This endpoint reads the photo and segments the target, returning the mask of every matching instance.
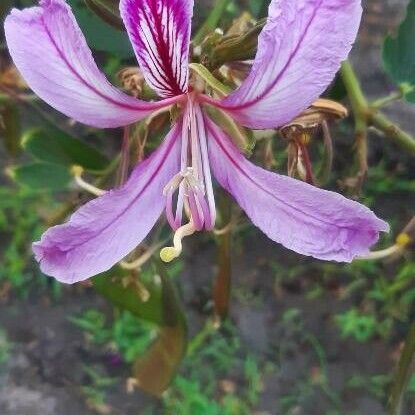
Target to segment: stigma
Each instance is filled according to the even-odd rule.
[[[181,157],[180,170],[165,187],[163,192],[166,199],[166,217],[171,227],[174,231],[173,246],[163,248],[160,253],[161,259],[165,262],[170,262],[179,257],[183,249],[182,242],[184,238],[202,230],[211,230],[215,227],[216,211],[207,145],[207,137],[204,119],[200,106],[195,99],[196,95],[190,93],[183,118],[181,141]]]

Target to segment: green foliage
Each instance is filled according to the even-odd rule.
[[[50,163],[35,162],[33,163],[27,164],[15,167],[10,170],[11,177],[20,185],[29,189],[36,190],[45,190],[56,191],[65,189],[71,181],[71,176],[68,169],[66,167]]]
[[[374,197],[381,195],[402,192],[406,192],[410,193],[415,192],[415,180],[408,180],[408,171],[389,171],[386,167],[384,162],[381,162],[377,165],[370,168],[369,177],[365,194],[365,197],[369,196]]]
[[[20,142],[21,130],[20,111],[17,105],[11,102],[6,102],[2,103],[0,99],[0,139],[3,140],[4,146],[11,157],[15,157],[19,154],[20,150],[19,144]]]
[[[111,377],[105,376],[102,372],[102,370],[96,369],[92,367],[84,366],[83,369],[89,380],[89,384],[81,387],[81,391],[85,398],[89,407],[99,413],[105,414],[110,412],[109,406],[107,404],[107,389],[111,386],[116,383],[117,379]]]
[[[90,47],[98,51],[108,52],[121,58],[130,58],[134,56],[134,53],[126,33],[112,28],[99,18],[99,17],[86,7],[82,0],[69,0],[77,20],[85,36]]]
[[[117,346],[118,349],[126,362],[131,363],[133,362],[146,351],[151,342],[155,339],[157,333],[153,325],[140,321],[133,315],[127,312],[122,312],[114,322],[112,327],[113,333],[113,340]]]
[[[349,380],[347,385],[349,388],[362,390],[362,389],[366,391],[377,398],[384,400],[387,395],[387,390],[390,385],[391,379],[391,375],[386,375],[382,374],[370,376],[364,376],[360,374],[354,374]]]
[[[2,266],[0,268],[0,284],[10,284],[11,288],[23,295],[27,294],[33,275],[28,265],[31,258],[30,243],[38,238],[42,228],[37,210],[38,206],[51,204],[50,199],[45,195],[35,193],[31,190],[23,189],[17,190],[14,188],[0,187],[0,229],[1,241],[5,243],[4,249],[0,258]],[[46,284],[46,279],[41,279]]]
[[[91,342],[96,345],[103,346],[107,349],[120,353],[125,362],[131,363],[145,351],[155,336],[154,326],[145,323],[127,311],[120,312],[111,323],[102,312],[94,309],[89,309],[79,317],[69,317],[69,320],[84,331]]]
[[[77,165],[92,172],[96,172],[103,171],[108,165],[108,159],[92,147],[54,127],[46,129],[34,129],[26,131],[22,138],[22,148],[36,160],[33,162],[13,167],[9,169],[9,174],[19,185],[33,190],[48,191],[56,191],[63,190],[67,188],[72,179],[70,171],[71,166]]]
[[[110,301],[112,305],[128,311],[140,318],[146,321],[159,325],[163,325],[163,311],[161,307],[162,301],[162,288],[160,283],[153,278],[154,273],[144,273],[139,280],[146,281],[145,288],[148,292],[149,297],[148,301],[144,301],[140,300],[140,286],[135,285],[137,276],[129,276],[126,272],[118,271],[119,274],[124,275],[124,277],[114,278],[106,273],[93,279],[94,286],[98,292]],[[130,284],[126,286],[123,282],[123,278]]]
[[[209,322],[204,330],[190,342],[187,356],[180,372],[168,392],[163,396],[164,410],[164,415],[174,415],[178,414],[185,415],[251,415],[254,408],[259,401],[259,395],[262,390],[262,377],[263,369],[254,356],[244,354],[234,327],[229,324],[225,325],[220,331],[216,331]],[[232,380],[236,373],[242,379],[242,383]],[[222,378],[222,382],[217,381]]]
[[[84,0],[87,6],[98,16],[104,21],[110,25],[118,29],[123,30],[124,26],[122,20],[120,16],[119,7],[119,0]]]
[[[352,337],[356,340],[360,342],[364,342],[369,340],[377,333],[377,329],[378,323],[376,319],[373,315],[360,313],[357,309],[353,308],[345,312],[336,316],[335,320],[340,329],[342,337]]]
[[[415,103],[415,49],[413,44],[415,36],[415,0],[411,0],[407,9],[407,14],[405,19],[400,26],[397,35],[394,37],[390,35],[385,40],[383,50],[383,57],[385,69],[388,74],[396,83],[402,87],[408,101]]]
[[[78,165],[82,167],[86,170],[96,171],[103,170],[108,166],[108,159],[94,148],[71,136],[60,130],[53,128],[47,129],[34,129],[26,131],[22,139],[22,145],[25,151],[40,162],[55,164],[70,167],[74,165]]]

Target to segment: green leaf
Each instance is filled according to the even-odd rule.
[[[136,316],[146,321],[157,324],[160,330],[157,337],[144,355],[137,359],[134,365],[133,371],[139,387],[148,393],[159,396],[167,389],[173,378],[179,365],[185,354],[187,343],[187,332],[185,318],[174,287],[165,271],[164,266],[160,264],[157,269],[159,282],[154,282],[154,277],[151,283],[146,282],[145,287],[150,295],[148,301],[143,301],[139,291],[134,283],[134,277],[130,276],[124,271],[118,269],[94,278],[93,283],[98,292],[108,299],[114,305],[122,309],[127,310]]]
[[[105,169],[109,163],[108,159],[94,148],[69,135],[57,129],[32,129],[25,133],[22,139],[22,145],[26,152],[30,154],[39,161],[66,166],[78,165],[89,171],[99,171]]]
[[[160,328],[159,334],[157,338],[145,354],[135,361],[133,370],[135,379],[140,387],[146,392],[159,397],[166,391],[173,379],[179,366],[185,355],[187,346],[187,328],[182,309],[177,297],[176,291],[167,274],[164,265],[158,263],[158,270],[162,286],[162,301],[161,305],[163,316],[163,324]]]
[[[134,277],[129,275],[124,271],[115,271],[112,273],[106,273],[96,277],[93,280],[94,288],[114,306],[127,311],[142,319],[157,325],[163,325],[163,319],[162,310],[160,306],[162,294],[162,287],[153,282],[145,285],[149,295],[148,301],[143,301],[140,296],[140,288],[134,284]],[[131,284],[124,285],[127,278]]]
[[[62,190],[68,185],[71,180],[71,176],[67,168],[54,164],[37,162],[30,164],[24,165],[13,168],[10,172],[11,177],[19,184],[25,187],[28,187],[34,190]]]
[[[86,4],[90,9],[93,12],[105,22],[110,25],[117,29],[121,30],[125,30],[123,22],[120,16],[119,7],[119,0],[84,0]]]
[[[0,136],[4,143],[4,145],[10,156],[15,157],[19,154],[20,149],[20,145],[21,127],[19,110],[17,106],[11,102],[7,102],[9,103],[0,104]]]
[[[122,32],[114,29],[105,23],[90,10],[85,5],[81,0],[69,0],[77,20],[85,36],[90,47],[98,51],[108,52],[113,54],[120,58],[130,58],[134,56],[134,53],[126,32]]]
[[[250,0],[249,4],[252,12],[255,17],[259,18],[263,18],[267,16],[268,9],[269,5],[269,1],[265,0]]]
[[[399,28],[396,36],[390,35],[386,37],[383,47],[383,58],[385,70],[394,82],[401,86],[406,94],[404,95],[408,101],[415,103],[415,14],[415,0],[411,0],[408,6],[406,17]]]

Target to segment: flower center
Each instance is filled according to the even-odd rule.
[[[203,116],[200,106],[195,100],[195,95],[189,94],[184,116],[182,129],[181,168],[179,173],[173,177],[163,191],[167,199],[166,208],[166,214],[169,224],[175,232],[174,240],[174,247],[164,248],[161,252],[162,261],[169,262],[180,255],[182,248],[181,240],[185,237],[203,229],[211,230],[215,227],[216,211],[208,154],[206,130]],[[184,215],[188,220],[187,224],[183,224]]]

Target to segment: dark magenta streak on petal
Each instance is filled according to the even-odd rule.
[[[163,42],[164,38],[163,33],[163,27],[161,18],[163,14],[163,10],[159,13],[157,13],[157,0],[150,0],[149,5],[152,9],[152,13],[154,18],[155,24],[155,33],[148,19],[148,16],[144,15],[145,18],[153,35],[156,45],[161,61],[162,67],[166,75],[171,89],[174,94],[181,94],[186,91],[182,90],[178,84],[173,72],[171,62],[169,58],[170,52],[169,45]],[[169,32],[166,37],[169,39]],[[162,10],[164,6],[162,2]]]
[[[153,81],[163,88],[165,88],[173,93],[171,82],[163,71],[164,67],[163,66],[163,62],[160,62],[155,52],[151,49],[150,42],[145,33],[143,32],[143,36],[147,43],[146,48],[156,70],[157,70],[157,74],[153,74],[151,67],[146,63],[147,70],[151,73],[153,77]],[[161,79],[159,79],[157,75],[159,75]],[[165,84],[160,83],[165,81]],[[147,21],[149,25],[151,23]],[[154,38],[154,33],[152,33],[152,34]],[[147,16],[146,19],[147,20]]]
[[[236,106],[230,106],[230,110],[240,110],[245,109],[257,103],[267,96],[269,92],[273,90],[278,83],[282,78],[289,67],[292,61],[295,57],[299,50],[312,24],[318,13],[318,11],[322,4],[324,0],[320,0],[316,6],[303,34],[302,34],[296,47],[290,56],[286,64],[282,70],[273,82],[267,87],[263,93],[262,93],[256,98],[252,100]],[[221,103],[216,103],[215,105],[223,108],[227,108],[226,104],[222,106]]]
[[[129,210],[131,206],[135,204],[145,192],[157,176],[160,170],[170,153],[176,141],[179,136],[181,129],[181,124],[178,124],[172,128],[175,128],[175,136],[171,140],[167,148],[166,149],[164,154],[160,161],[160,162],[155,171],[149,179],[143,188],[135,198],[114,218],[114,220],[101,229],[97,233],[81,243],[77,247],[77,248],[87,243],[98,235],[103,232],[108,228],[121,217],[123,216],[125,212]]]
[[[58,46],[55,40],[49,30],[47,25],[42,17],[41,21],[43,27],[49,38],[51,42],[54,46],[60,57],[65,63],[73,74],[87,87],[99,96],[112,103],[124,108],[131,110],[146,110],[147,108],[139,105],[133,106],[117,101],[112,98],[107,96],[98,90],[92,85],[87,82],[76,70],[68,60]],[[161,108],[170,104],[176,102],[178,97],[176,99],[160,101],[159,104],[154,103],[154,109]]]
[[[287,206],[291,209],[296,210],[304,215],[304,217],[309,217],[317,221],[328,225],[332,225],[332,222],[324,221],[321,217],[317,217],[310,214],[310,212],[305,212],[298,208],[298,206],[292,206],[286,201],[279,198],[274,194],[270,192],[259,183],[254,180],[250,175],[246,173],[240,165],[237,160],[234,159],[223,143],[221,138],[217,136],[216,132],[210,125],[210,123],[207,123],[207,128],[210,133],[218,145],[234,167],[242,174],[252,183],[261,190],[279,203]],[[354,230],[353,226],[338,225],[338,227],[346,229]]]

